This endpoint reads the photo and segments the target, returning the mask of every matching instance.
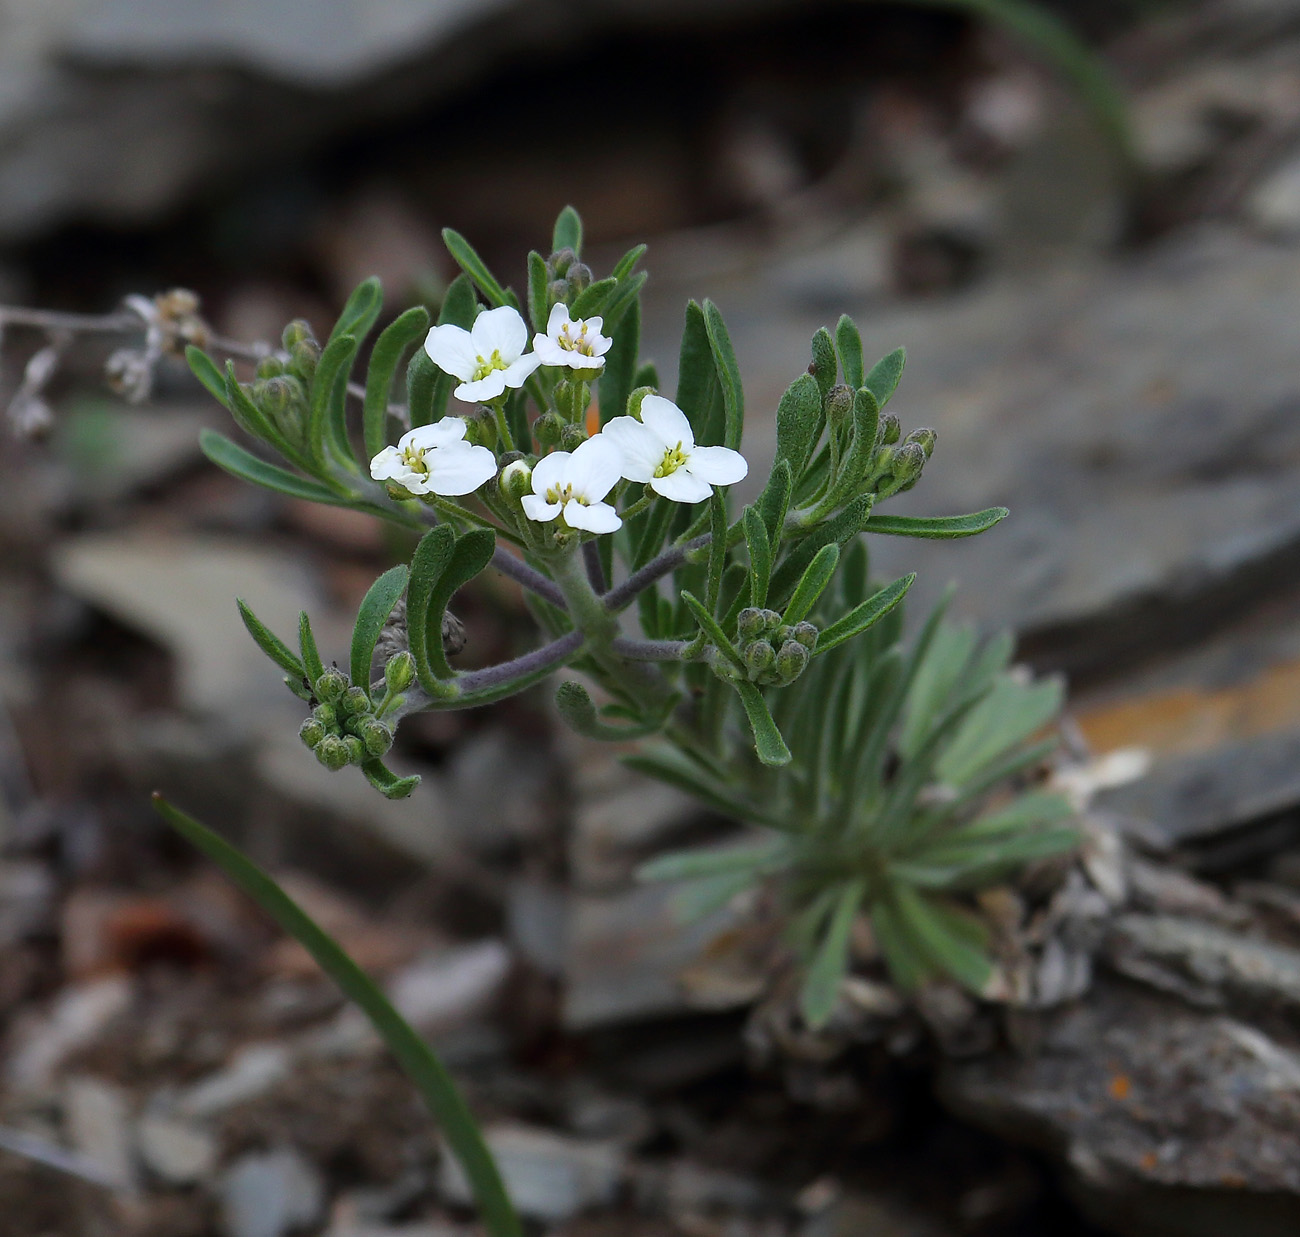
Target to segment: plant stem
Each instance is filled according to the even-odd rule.
[[[685,544],[668,549],[605,594],[601,600],[611,613],[616,613],[627,606],[640,593],[664,576],[672,572],[686,560],[687,554],[710,543],[712,534],[706,533]]]

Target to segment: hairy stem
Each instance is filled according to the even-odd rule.
[[[709,544],[712,535],[706,533],[678,547],[670,548],[603,595],[602,600],[607,610],[613,614],[626,607],[636,596],[681,565],[690,552]]]

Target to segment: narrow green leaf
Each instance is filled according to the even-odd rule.
[[[549,279],[545,261],[541,254],[536,251],[530,251],[527,259],[529,316],[536,332],[545,332],[549,313]]]
[[[455,325],[467,330],[471,328],[477,314],[478,304],[473,282],[467,274],[461,274],[450,283],[445,291],[437,320],[439,325]]]
[[[358,343],[366,337],[376,322],[383,304],[382,287],[378,278],[373,276],[360,283],[348,299],[331,333],[326,345],[326,351],[330,344],[344,336],[352,336]]]
[[[378,759],[364,761],[360,767],[368,782],[389,800],[398,800],[408,798],[422,780],[418,774],[398,778]]]
[[[442,615],[456,592],[485,569],[490,562],[496,549],[495,535],[491,530],[480,528],[470,530],[457,538],[446,566],[433,586],[428,605],[426,621],[426,650],[429,664],[438,679],[450,678],[453,673],[446,659],[441,640]]]
[[[766,602],[772,567],[772,553],[765,524],[759,512],[752,506],[747,506],[743,514],[743,528],[750,561],[750,606],[763,607]]]
[[[653,362],[646,362],[637,367],[632,386],[633,390],[643,386],[649,387],[657,391],[661,390],[661,384],[657,368]]]
[[[714,303],[706,299],[703,305],[705,328],[723,398],[724,410],[724,430],[723,445],[733,450],[739,450],[743,433],[744,405],[743,390],[739,368],[730,339],[721,315]]]
[[[857,327],[851,318],[846,314],[839,319],[836,330],[836,341],[839,364],[844,376],[844,382],[855,390],[863,386],[863,351],[861,339]]]
[[[993,527],[1010,513],[1005,507],[993,507],[974,513],[960,516],[938,517],[891,516],[873,514],[866,527],[868,532],[931,539],[951,539],[979,534]]]
[[[957,786],[977,775],[984,766],[998,759],[1046,725],[1059,713],[1063,698],[1063,684],[1057,679],[1042,680],[1031,685],[1021,684],[1008,675],[998,680],[970,716],[938,763],[937,769],[944,782]]]
[[[834,343],[829,332],[825,327],[820,327],[814,336],[811,343],[812,361],[809,371],[815,380],[823,399],[836,382],[838,374],[837,358]]]
[[[918,751],[935,722],[945,711],[951,697],[968,666],[976,645],[976,633],[970,625],[942,624],[938,630],[917,670],[903,709],[898,751],[906,758]]]
[[[760,842],[703,847],[662,855],[640,866],[635,874],[637,880],[644,883],[655,883],[697,879],[741,872],[753,872],[776,864],[787,852],[787,843],[781,838]]]
[[[200,432],[200,449],[210,461],[237,478],[292,497],[329,505],[351,506],[349,497],[256,457],[220,433],[206,428]]]
[[[155,794],[154,806],[164,820],[214,862],[284,930],[306,948],[323,970],[367,1016],[423,1097],[469,1181],[479,1212],[491,1237],[522,1237],[522,1231],[492,1156],[469,1109],[451,1078],[426,1041],[404,1020],[378,986],[352,960],[266,873],[227,841]]]
[[[317,647],[309,616],[306,611],[301,611],[299,621],[299,640],[303,666],[306,671],[310,683],[313,687],[324,672],[324,666]]]
[[[789,460],[777,458],[764,489],[755,504],[762,517],[774,558],[781,541],[793,487],[793,475]]]
[[[295,679],[300,680],[305,677],[305,669],[302,661],[289,647],[260,622],[242,599],[236,599],[241,618],[246,628],[253,639],[267,656]]]
[[[611,273],[616,280],[623,281],[631,274],[636,264],[644,254],[647,248],[646,244],[638,244],[630,249],[618,262]]]
[[[436,418],[434,413],[437,384],[444,375],[434,363],[422,346],[413,355],[407,367],[406,379],[408,412],[412,428],[431,424]]]
[[[563,720],[576,732],[586,737],[602,741],[617,741],[644,738],[660,731],[680,697],[674,694],[667,706],[658,716],[648,719],[639,719],[628,725],[612,725],[602,720],[594,703],[583,685],[572,679],[560,683],[555,699],[557,708]]]
[[[615,416],[625,415],[628,398],[633,388],[634,375],[640,344],[641,314],[639,301],[634,301],[616,327],[611,328],[613,342],[605,357],[605,364],[598,382],[598,395],[599,413],[602,426]],[[608,543],[608,539],[603,539],[602,544]]]
[[[785,610],[783,622],[792,625],[804,620],[812,610],[818,599],[835,572],[840,556],[839,547],[833,543],[821,548],[810,563]]]
[[[353,631],[350,661],[352,682],[369,690],[371,667],[377,640],[394,607],[406,588],[409,573],[406,565],[398,565],[381,575],[369,589],[359,608]]]
[[[675,401],[690,421],[697,442],[708,443],[716,441],[708,436],[710,422],[714,420],[715,404],[720,410],[722,397],[703,311],[695,301],[689,301],[686,308],[679,360],[678,378]]]
[[[871,511],[874,499],[871,494],[861,494],[830,520],[817,526],[785,555],[774,571],[769,592],[769,602],[775,608],[781,608],[789,598],[815,555],[825,544],[843,545],[858,534]]]
[[[915,579],[915,573],[911,573],[880,590],[830,626],[821,630],[814,651],[814,656],[823,654],[838,645],[856,636],[881,619],[900,603]]]
[[[519,306],[515,295],[502,287],[473,248],[463,236],[451,228],[443,228],[442,235],[445,245],[455,261],[494,307],[509,305],[518,310]]]
[[[738,651],[711,613],[689,591],[683,590],[680,599],[685,603],[712,644],[742,672],[746,671],[745,664]]]
[[[901,921],[898,911],[887,896],[873,899],[871,910],[873,934],[889,969],[891,977],[898,986],[907,992],[913,991],[929,974],[932,967],[919,944],[913,940]]]
[[[715,487],[710,498],[710,530],[711,536],[706,581],[706,608],[711,613],[717,614],[727,554],[727,535],[728,527],[726,502],[722,491]]]
[[[684,791],[725,816],[740,819],[755,820],[771,824],[740,798],[735,797],[725,785],[711,778],[686,756],[674,748],[664,746],[653,747],[622,758],[625,765]]]
[[[363,435],[367,459],[373,459],[387,444],[388,406],[393,377],[405,350],[427,333],[429,326],[429,313],[421,306],[415,306],[398,317],[381,333],[372,350],[368,368],[363,410]]]
[[[319,466],[325,466],[327,438],[332,438],[336,452],[341,450],[347,445],[338,443],[338,407],[346,397],[346,385],[358,344],[356,337],[344,334],[332,337],[322,353],[311,387],[308,439],[310,457]]]
[[[647,272],[641,272],[620,281],[603,306],[604,328],[606,333],[616,327],[633,303],[638,301],[640,292],[648,277]],[[638,382],[633,385],[653,385],[657,387],[657,383],[644,383]]]
[[[608,303],[617,286],[617,281],[610,276],[589,285],[576,297],[571,307],[571,318],[580,319],[603,314]]]
[[[755,740],[755,748],[761,763],[770,767],[777,767],[790,763],[791,753],[773,719],[761,691],[752,683],[742,682],[733,684],[742,702]]]
[[[583,237],[583,226],[579,213],[570,205],[566,205],[561,211],[556,221],[553,232],[552,252],[557,252],[565,248],[571,249],[576,256],[581,256]]]
[[[431,632],[431,604],[436,589],[451,560],[456,540],[454,531],[448,525],[439,525],[428,532],[419,543],[412,558],[408,588],[407,612],[409,647],[416,665],[418,679],[428,692],[438,693],[439,687],[430,659],[431,642],[441,657],[441,610],[436,614],[437,632]]]
[[[186,347],[185,356],[192,373],[216,400],[224,407],[230,410],[230,403],[226,390],[226,379],[224,374],[203,350],[192,344]]]
[[[798,480],[803,474],[824,422],[821,395],[815,379],[809,374],[804,374],[789,387],[780,400],[777,411],[777,441],[776,458],[789,461],[794,479]]]
[[[846,884],[836,899],[829,924],[806,975],[800,994],[800,1009],[805,1022],[815,1031],[824,1027],[837,1005],[840,987],[849,969],[849,950],[852,926],[865,894],[863,881],[853,881]]]
[[[901,925],[934,965],[977,994],[983,993],[992,973],[992,966],[984,950],[983,935],[977,921],[950,905],[921,894],[901,881],[892,886],[893,899]]]
[[[877,362],[872,368],[862,383],[875,397],[879,406],[883,408],[894,394],[903,374],[906,357],[905,349],[900,347]]]

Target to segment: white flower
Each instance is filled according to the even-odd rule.
[[[537,333],[533,338],[534,355],[540,357],[542,364],[550,366],[567,366],[576,370],[597,370],[603,368],[605,361],[604,355],[612,345],[613,340],[600,334],[604,318],[597,316],[587,319],[571,319],[566,305],[558,302],[551,310],[545,333]]]
[[[602,501],[621,477],[622,456],[617,447],[602,433],[582,443],[572,452],[556,451],[542,458],[532,472],[533,493],[524,495],[521,500],[526,515],[533,521],[548,522],[561,515],[570,527],[597,533],[608,533],[620,528],[622,521],[612,506]]]
[[[465,442],[466,427],[463,418],[446,417],[436,423],[412,429],[403,435],[396,446],[387,446],[371,460],[370,473],[375,480],[396,482],[414,494],[431,493],[446,496],[464,495],[475,491],[497,471],[494,453],[484,447]]]
[[[536,353],[524,354],[528,338],[527,327],[519,313],[508,305],[481,312],[469,331],[449,323],[432,327],[425,341],[425,351],[438,367],[462,381],[455,391],[456,398],[471,403],[491,401],[501,395],[505,388],[520,388],[542,361]]]
[[[696,503],[709,498],[712,485],[730,485],[744,478],[748,470],[747,463],[741,454],[723,446],[696,446],[691,427],[684,413],[670,400],[654,394],[644,396],[641,406],[641,421],[629,416],[614,417],[603,429],[602,436],[608,436],[621,451],[624,459],[622,476],[632,481],[648,483],[655,492],[673,501],[685,503]]]

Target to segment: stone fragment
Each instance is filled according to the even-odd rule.
[[[129,1096],[123,1089],[104,1080],[87,1076],[78,1076],[67,1079],[64,1089],[64,1105],[70,1136],[77,1151],[98,1168],[105,1178],[124,1190],[133,1189],[136,1183],[136,1170],[132,1146]]]
[[[257,1098],[287,1077],[291,1062],[290,1050],[282,1043],[260,1043],[243,1047],[225,1068],[193,1084],[180,1095],[176,1105],[177,1111],[191,1117],[208,1117]]]
[[[70,1054],[91,1043],[110,1021],[128,1009],[133,993],[132,983],[124,976],[113,976],[100,980],[64,988],[47,1013],[20,1021],[14,1030],[11,1049],[5,1072],[9,1083],[19,1090],[38,1090],[46,1086],[60,1065]]]
[[[141,1118],[136,1131],[136,1141],[141,1158],[148,1169],[164,1182],[171,1185],[188,1185],[208,1180],[216,1166],[218,1150],[216,1140],[210,1132],[196,1123],[164,1115],[150,1113]]]
[[[318,1170],[293,1148],[283,1147],[268,1152],[247,1154],[239,1159],[222,1175],[217,1187],[224,1237],[278,1237],[313,1224],[321,1216],[325,1199],[324,1183]]]

